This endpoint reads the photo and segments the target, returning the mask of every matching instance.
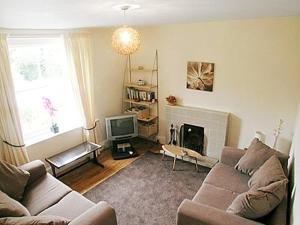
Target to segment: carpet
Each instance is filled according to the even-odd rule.
[[[199,166],[199,172],[196,172],[195,165],[188,162],[183,162],[179,160],[176,163],[176,171],[172,171],[172,158],[166,156],[164,161],[161,161],[161,155],[148,152],[147,153],[119,172],[106,180],[91,190],[84,194],[85,197],[96,203],[100,201],[106,201],[116,209],[118,225],[175,225],[177,208],[184,199],[192,199],[200,187],[210,169]]]

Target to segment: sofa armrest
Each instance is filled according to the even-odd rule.
[[[36,180],[42,176],[44,176],[47,172],[45,166],[45,165],[42,161],[38,160],[34,160],[34,161],[21,165],[19,168],[29,172],[30,173],[30,177],[28,183],[29,184],[33,183]]]
[[[242,217],[227,213],[225,211],[205,205],[200,203],[185,199],[181,204],[178,209],[177,214],[177,225],[264,225],[258,222],[247,219]]]
[[[237,164],[240,159],[245,153],[246,151],[244,150],[232,147],[227,147],[227,146],[222,150],[220,162],[233,167]]]
[[[117,225],[117,221],[115,211],[108,203],[102,201],[97,204],[70,222],[69,225]]]

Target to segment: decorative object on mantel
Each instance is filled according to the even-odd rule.
[[[213,91],[214,73],[214,63],[202,62],[193,62],[189,61],[187,64],[187,88],[190,89],[205,91],[209,91],[211,92]]]
[[[166,99],[169,105],[175,106],[177,101],[176,102],[176,97],[171,95],[167,97],[166,98]]]
[[[143,86],[146,85],[146,81],[141,79],[140,78],[137,82],[137,83],[139,86]]]
[[[124,24],[122,27],[115,30],[112,36],[112,48],[118,53],[122,55],[129,55],[135,52],[139,49],[141,42],[139,33],[134,29]],[[125,14],[127,10],[129,10],[136,9],[140,7],[139,5],[120,5],[115,7],[113,8],[115,8],[123,11],[124,15],[124,21],[125,19]]]
[[[56,133],[60,132],[59,131],[59,128],[57,124],[54,119],[55,115],[55,112],[58,111],[56,108],[54,108],[52,103],[50,99],[46,97],[42,97],[43,105],[45,109],[48,113],[50,117],[52,122],[52,126],[50,128],[51,132]]]
[[[284,122],[282,119],[280,119],[278,124],[277,128],[274,129],[274,134],[273,132],[274,138],[273,148],[276,148],[277,143],[278,139],[278,138],[280,134],[283,129],[282,126]]]

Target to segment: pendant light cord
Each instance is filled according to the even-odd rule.
[[[123,8],[122,11],[123,9],[123,26],[127,26],[126,23],[127,22],[126,19],[126,12],[127,8]]]

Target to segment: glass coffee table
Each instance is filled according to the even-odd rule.
[[[79,159],[91,154],[93,154],[93,159],[92,157],[93,162],[104,168],[104,167],[101,163],[97,161],[97,156],[96,152],[102,148],[102,146],[96,144],[91,142],[83,142],[85,143],[80,144],[65,151],[48,158],[44,159],[50,164],[52,171],[53,175],[57,178],[62,176],[83,165],[88,162],[82,163],[81,164],[62,174],[57,175],[59,174],[56,173],[56,169],[60,169],[65,166],[74,162]]]

